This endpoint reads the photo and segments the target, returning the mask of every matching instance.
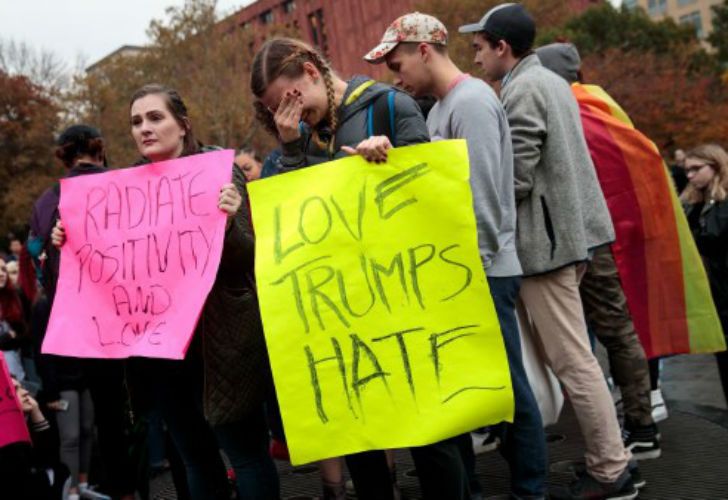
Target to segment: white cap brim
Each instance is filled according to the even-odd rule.
[[[364,56],[365,60],[371,63],[378,64],[384,61],[386,55],[392,51],[400,42],[382,42]]]
[[[479,23],[474,23],[472,24],[464,25],[459,28],[459,33],[474,33],[482,31],[484,31],[484,26]]]

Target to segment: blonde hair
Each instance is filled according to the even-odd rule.
[[[714,170],[715,175],[706,188],[702,189],[698,189],[689,183],[680,197],[682,201],[690,204],[694,204],[709,201],[723,202],[728,195],[728,153],[720,146],[716,144],[705,144],[696,147],[687,152],[685,156],[686,160],[691,158],[701,160],[705,162]]]
[[[327,120],[333,137],[338,124],[337,111],[333,81],[333,71],[328,62],[317,50],[302,41],[289,38],[276,38],[266,42],[256,54],[252,63],[250,86],[252,93],[259,99],[254,103],[256,117],[271,134],[278,137],[278,133],[273,115],[260,100],[270,83],[280,76],[292,78],[300,77],[304,72],[304,63],[308,62],[314,65],[321,73],[326,89],[328,107]],[[327,144],[322,141],[315,126],[312,131],[312,137],[319,147],[325,148]]]

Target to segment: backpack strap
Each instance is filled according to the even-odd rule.
[[[381,95],[368,106],[367,132],[369,137],[377,135],[387,135],[394,146],[396,142],[395,107],[394,104],[395,101],[396,89],[390,89],[386,96],[386,100]]]

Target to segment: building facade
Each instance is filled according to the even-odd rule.
[[[320,49],[330,61],[333,67],[345,78],[355,74],[366,74],[376,78],[385,78],[386,68],[370,65],[363,60],[363,56],[369,48],[377,44],[389,23],[398,17],[414,9],[414,0],[258,0],[224,20],[223,23],[233,23],[244,29],[254,30],[256,41],[262,42],[276,24],[297,29],[303,39]]]
[[[653,19],[658,20],[668,17],[673,18],[677,23],[693,26],[699,39],[703,40],[712,32],[712,20],[713,16],[711,7],[722,3],[722,0],[626,0],[622,3],[628,7],[633,8],[640,7]]]
[[[94,74],[110,64],[122,58],[134,57],[142,53],[145,49],[143,46],[125,45],[99,60],[89,66],[85,70],[87,74]]]
[[[274,26],[284,26],[297,29],[303,39],[322,50],[336,70],[345,78],[355,74],[364,74],[379,79],[388,79],[387,69],[382,65],[371,65],[363,60],[363,55],[378,43],[387,26],[398,17],[416,9],[416,0],[258,0],[222,21],[226,28],[230,25],[254,31],[257,44],[261,42],[270,34]],[[605,0],[570,0],[575,12],[580,12],[593,5],[599,4]]]

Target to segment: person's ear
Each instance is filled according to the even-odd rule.
[[[191,129],[191,124],[190,120],[186,117],[184,117],[183,120],[184,125],[182,128],[183,134],[182,132],[181,136],[184,137],[187,135],[187,131]]]
[[[308,76],[316,83],[321,76],[321,73],[317,67],[311,61],[306,61],[303,65],[304,74]]]
[[[498,54],[501,58],[502,57],[506,55],[510,47],[509,46],[505,40],[499,40],[498,43],[497,48]]]
[[[429,55],[431,48],[428,43],[422,42],[418,44],[418,51],[423,58],[427,58]]]

